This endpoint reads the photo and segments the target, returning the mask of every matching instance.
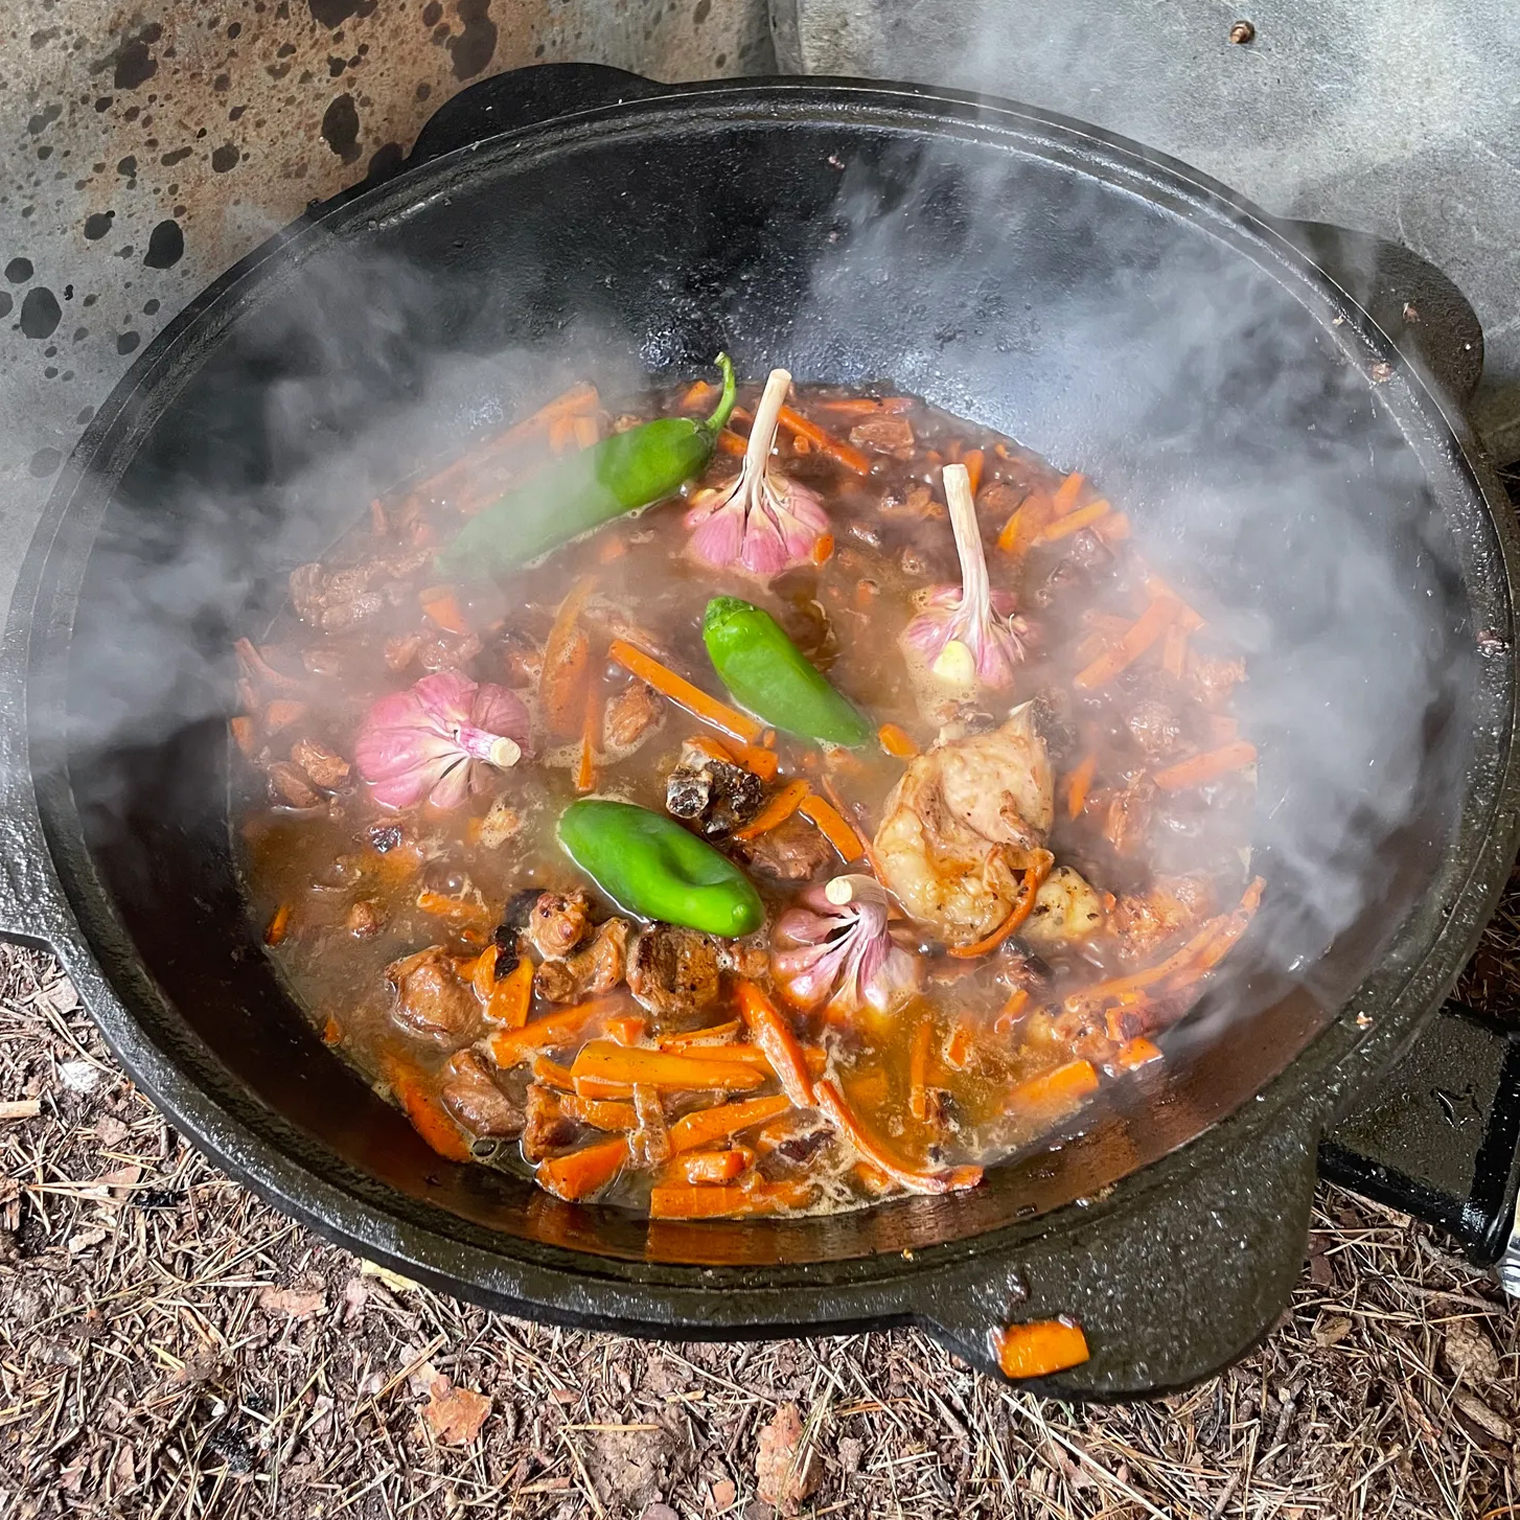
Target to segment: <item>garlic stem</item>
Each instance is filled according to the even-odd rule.
[[[886,908],[890,907],[890,900],[885,890],[877,880],[863,874],[848,874],[833,878],[824,886],[824,895],[831,904],[842,907],[854,903],[868,904]]]
[[[790,372],[780,367],[770,372],[754,415],[742,472],[753,489],[759,489],[765,482],[779,421],[779,413],[789,392],[792,379]]]
[[[973,627],[981,627],[987,620],[990,602],[990,584],[968,471],[964,465],[956,463],[944,466],[942,476],[945,494],[962,574],[961,615]]]

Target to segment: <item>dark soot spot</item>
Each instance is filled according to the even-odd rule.
[[[141,335],[135,331],[129,331],[118,335],[116,346],[119,354],[126,355],[136,350],[141,341]]]
[[[9,315],[14,305],[13,297],[7,292],[0,291],[0,319]]]
[[[63,455],[57,448],[45,447],[35,452],[29,462],[29,471],[33,477],[43,478],[55,472],[62,463]]]
[[[117,170],[118,174],[129,177],[135,176],[137,172],[137,161],[134,155],[128,155],[118,161]]]
[[[711,0],[699,0],[693,12],[693,19],[694,25],[700,26],[707,18],[710,13],[711,5]]]
[[[335,29],[352,17],[365,18],[375,10],[376,0],[308,0],[311,15],[317,23],[330,29]]]
[[[152,230],[144,262],[147,267],[161,269],[172,267],[183,255],[185,246],[183,233],[177,221],[170,219],[159,222]]]
[[[429,0],[428,4],[422,9],[421,18],[424,26],[430,29],[437,25],[442,18],[443,8],[439,0]]]
[[[20,314],[20,325],[25,336],[30,339],[38,340],[50,337],[61,319],[61,308],[52,291],[43,285],[30,289],[23,301]]]
[[[481,73],[491,61],[497,43],[498,29],[488,16],[490,0],[458,0],[457,11],[464,28],[458,37],[450,39],[448,46],[452,59],[454,76],[461,80],[471,78]]]
[[[381,146],[370,159],[367,171],[367,179],[377,182],[387,179],[397,173],[402,167],[404,160],[403,151],[399,143],[390,142]]]
[[[239,150],[235,145],[226,144],[214,150],[211,156],[211,165],[214,172],[225,173],[235,167],[239,160],[240,154]]]
[[[97,240],[109,234],[114,216],[114,211],[108,211],[89,215],[84,224],[84,235],[87,240]]]
[[[34,272],[34,268],[30,260],[18,255],[7,263],[4,271],[6,279],[13,283],[23,283],[31,279]]]
[[[160,301],[156,298],[152,298],[145,303],[143,308],[144,314],[152,316],[160,310]]]
[[[138,87],[156,74],[159,65],[150,50],[150,45],[158,40],[162,33],[161,25],[151,22],[134,34],[129,34],[115,53],[114,85],[118,90],[132,90]]]
[[[76,424],[83,425],[89,422],[93,416],[95,409],[91,406],[85,406],[76,416]]]
[[[358,114],[352,94],[344,94],[334,99],[325,111],[321,127],[321,135],[332,150],[346,163],[355,161],[361,155],[358,144],[359,122]]]

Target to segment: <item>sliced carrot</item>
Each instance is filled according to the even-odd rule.
[[[995,1033],[1007,1033],[1027,1010],[1030,1000],[1030,995],[1027,989],[1020,987],[1013,990],[1004,1006],[1000,1011],[994,1025]]]
[[[1256,764],[1257,752],[1254,744],[1246,740],[1237,739],[1216,749],[1199,754],[1157,772],[1154,777],[1157,787],[1164,791],[1179,790],[1198,786],[1231,772]]]
[[[1053,856],[1024,871],[1019,896],[1006,918],[987,937],[967,945],[947,947],[948,954],[954,957],[966,959],[982,956],[994,949],[1023,924],[1033,910],[1039,890],[1053,863]],[[1042,856],[1048,856],[1050,852],[1041,852]]]
[[[817,1106],[852,1144],[861,1158],[888,1175],[892,1180],[910,1191],[921,1193],[940,1193],[974,1187],[982,1180],[982,1167],[966,1166],[932,1171],[913,1168],[890,1155],[876,1138],[867,1131],[847,1103],[841,1090],[831,1079],[823,1079],[816,1086]]]
[[[778,1094],[728,1103],[696,1111],[676,1120],[670,1127],[670,1139],[672,1150],[677,1153],[710,1146],[778,1116],[793,1106],[785,1095]]]
[[[647,1033],[647,1022],[642,1014],[628,1013],[606,1018],[603,1027],[607,1037],[622,1045],[629,1046],[639,1044]]]
[[[660,1048],[668,1050],[684,1050],[696,1045],[728,1042],[733,1040],[740,1028],[738,1020],[730,1020],[694,1030],[665,1035],[659,1040]]]
[[[495,927],[496,915],[481,902],[472,899],[448,895],[425,887],[417,894],[416,905],[419,909],[434,916],[450,919],[458,925],[471,926],[489,931]]]
[[[919,747],[909,734],[899,726],[891,723],[884,723],[878,730],[878,739],[884,752],[895,758],[908,759],[915,757],[920,753]]]
[[[1117,1052],[1115,1058],[1115,1065],[1124,1070],[1132,1070],[1162,1058],[1163,1053],[1152,1041],[1140,1036],[1136,1036],[1126,1041]]]
[[[572,425],[574,440],[578,447],[583,449],[595,446],[599,440],[599,429],[594,417],[582,413],[572,417]]]
[[[325,1022],[322,1033],[322,1039],[324,1044],[330,1047],[340,1044],[345,1036],[342,1026],[335,1017],[329,1016]]]
[[[819,449],[856,474],[865,476],[870,474],[871,464],[866,455],[851,445],[838,439],[790,407],[783,405],[779,412],[779,422],[793,434],[805,438]]]
[[[1168,597],[1178,602],[1181,608],[1177,621],[1190,633],[1197,632],[1205,626],[1205,619],[1193,608],[1166,581],[1147,569],[1144,580],[1146,591],[1151,598]]]
[[[1096,754],[1088,752],[1068,780],[1066,803],[1067,818],[1074,820],[1079,817],[1085,809],[1089,790],[1096,770]]]
[[[786,1096],[798,1107],[813,1107],[813,1085],[805,1056],[786,1018],[758,985],[747,979],[738,983],[737,998],[741,1015],[752,1039],[764,1053]]]
[[[526,1024],[531,1003],[535,967],[524,957],[506,976],[494,982],[487,1002],[486,1011],[488,1017],[510,1031],[520,1029]]]
[[[734,831],[734,837],[741,840],[753,840],[774,829],[792,815],[810,795],[811,789],[806,781],[796,779],[787,783],[774,794],[748,824]]]
[[[1260,903],[1264,889],[1264,880],[1257,876],[1247,888],[1238,907],[1231,913],[1214,920],[1215,930],[1202,944],[1197,938],[1192,942],[1194,967],[1200,972],[1212,970],[1245,933]]]
[[[531,1070],[534,1080],[556,1089],[565,1094],[574,1094],[574,1080],[569,1068],[540,1053],[534,1057],[531,1064]]]
[[[1062,517],[1075,509],[1085,482],[1085,476],[1080,472],[1073,472],[1064,478],[1051,497],[1053,513],[1057,517]]]
[[[654,1219],[701,1219],[774,1213],[805,1208],[815,1196],[815,1188],[806,1182],[779,1181],[754,1185],[698,1186],[671,1184],[653,1187],[650,1197],[650,1216]]]
[[[1041,1113],[1064,1112],[1074,1108],[1099,1085],[1098,1073],[1089,1061],[1078,1059],[1016,1085],[1009,1094],[1009,1105],[1016,1109],[1032,1109]]]
[[[959,1019],[953,1028],[943,1047],[942,1058],[944,1064],[952,1070],[959,1071],[964,1070],[971,1060],[974,1052],[974,1034],[966,1019]]]
[[[825,533],[820,535],[815,541],[811,553],[812,563],[819,566],[823,565],[833,554],[835,546],[835,541],[832,534]]]
[[[575,417],[566,415],[555,419],[550,423],[548,433],[548,443],[551,453],[562,454],[569,450],[576,440],[575,429]]]
[[[982,448],[968,450],[960,462],[964,464],[968,475],[970,491],[974,498],[980,486],[985,462],[985,456]]]
[[[1107,501],[1100,498],[1085,506],[1058,517],[1041,530],[1031,542],[1041,545],[1057,542],[1087,528],[1093,527],[1112,509]]]
[[[574,584],[560,603],[544,646],[538,686],[539,703],[546,724],[556,736],[568,737],[579,732],[584,720],[583,689],[590,665],[590,644],[587,635],[579,626],[580,613],[595,583],[590,577],[583,577]]]
[[[467,1139],[429,1088],[426,1077],[420,1070],[392,1055],[384,1061],[383,1073],[388,1084],[416,1131],[437,1154],[455,1162],[467,1162],[473,1159]]]
[[[488,1004],[495,984],[495,972],[498,955],[498,947],[493,943],[486,947],[476,959],[470,974],[470,979],[478,1000],[484,1005]]]
[[[864,843],[856,830],[836,808],[819,796],[811,793],[800,802],[798,810],[815,825],[845,862],[851,862],[861,858],[866,853]]]
[[[472,630],[463,613],[453,589],[446,585],[427,588],[418,594],[419,603],[426,616],[441,629],[459,635],[469,635]]]
[[[1179,681],[1185,676],[1189,636],[1189,632],[1181,622],[1175,622],[1167,628],[1163,641],[1162,652],[1162,667],[1165,673]]]
[[[239,750],[246,758],[252,760],[257,750],[257,742],[255,720],[249,715],[238,715],[229,719],[229,730]]]
[[[292,904],[286,901],[278,904],[265,930],[264,941],[270,947],[278,946],[286,936],[292,915]]]
[[[624,556],[628,551],[628,545],[625,539],[618,537],[609,537],[602,542],[598,549],[597,555],[598,563],[608,564]]]
[[[574,1078],[576,1095],[595,1100],[633,1100],[636,1085],[626,1081],[613,1080],[590,1074]]]
[[[587,1098],[571,1092],[562,1095],[559,1100],[562,1111],[579,1122],[607,1132],[623,1133],[630,1132],[638,1127],[637,1110],[632,1102]]]
[[[310,709],[309,704],[303,701],[288,699],[276,699],[269,702],[264,710],[264,727],[268,733],[276,733],[304,719]]]
[[[716,441],[717,447],[725,453],[737,457],[743,457],[747,452],[747,440],[742,436],[726,428],[718,433]]]
[[[689,1091],[718,1090],[734,1092],[751,1091],[765,1082],[767,1074],[744,1062],[699,1059],[694,1056],[619,1045],[612,1041],[594,1040],[582,1047],[571,1068],[579,1093],[582,1076],[597,1081],[647,1085],[662,1091]]]
[[[1092,530],[1098,538],[1108,546],[1127,540],[1131,535],[1131,527],[1127,514],[1111,511],[1093,524]]]
[[[1141,656],[1164,635],[1166,630],[1181,612],[1182,604],[1172,597],[1159,597],[1152,602],[1128,631],[1095,660],[1076,675],[1074,685],[1083,690],[1094,690],[1106,684]]]
[[[629,1159],[627,1139],[621,1136],[614,1139],[596,1142],[579,1150],[541,1162],[535,1172],[535,1179],[540,1187],[562,1199],[576,1201],[589,1197],[610,1183]]]
[[[999,535],[998,546],[1004,552],[1017,558],[1029,548],[1052,519],[1053,509],[1051,497],[1044,492],[1031,492],[1010,515]]]
[[[813,410],[833,413],[853,419],[881,415],[895,415],[911,411],[915,404],[911,398],[894,396],[882,398],[853,397],[814,399],[809,404]]]
[[[517,1029],[499,1032],[490,1037],[488,1045],[497,1066],[507,1068],[526,1060],[538,1051],[561,1047],[573,1042],[595,1021],[624,1010],[627,1006],[627,998],[620,994],[612,994],[565,1008],[531,1021]]]
[[[721,739],[704,736],[694,736],[689,741],[714,757],[744,767],[766,782],[774,780],[779,769],[779,758],[774,751],[757,744],[746,744],[730,737]]]
[[[1090,1353],[1084,1333],[1078,1325],[1061,1320],[1048,1320],[1012,1325],[992,1333],[992,1344],[1000,1369],[1008,1378],[1027,1378],[1045,1376],[1079,1365],[1089,1359]]]
[[[699,719],[747,744],[753,744],[764,731],[764,725],[708,695],[643,651],[621,639],[612,641],[609,652],[612,660]]]
[[[707,1150],[687,1152],[676,1157],[671,1169],[678,1179],[690,1185],[719,1185],[733,1182],[747,1170],[754,1154],[741,1148],[725,1150]]]
[[[677,404],[677,409],[683,411],[704,408],[710,400],[716,397],[716,388],[707,380],[699,380],[692,383],[682,394]]]
[[[921,1123],[928,1119],[928,1059],[934,1032],[933,1020],[926,1015],[914,1029],[909,1052],[909,1087],[908,1106],[911,1116]]]
[[[1213,746],[1223,746],[1239,737],[1239,720],[1229,715],[1208,712],[1204,712],[1202,716]]]
[[[582,794],[590,792],[596,785],[595,743],[602,731],[605,707],[598,682],[593,678],[588,682],[579,752],[574,778],[575,791]]]

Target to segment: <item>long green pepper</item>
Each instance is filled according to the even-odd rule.
[[[732,364],[725,353],[715,360],[723,375],[723,388],[715,410],[703,421],[677,417],[659,418],[610,437],[560,460],[482,510],[437,558],[438,572],[453,580],[481,579],[511,571],[547,550],[629,511],[645,507],[669,497],[705,467],[735,404],[736,384]]]

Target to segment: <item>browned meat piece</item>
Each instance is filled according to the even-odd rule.
[[[792,882],[808,880],[835,859],[834,851],[818,830],[795,815],[756,839],[744,842],[740,852],[745,863],[753,868],[767,873],[783,881]]]
[[[355,937],[363,939],[372,937],[379,932],[383,922],[383,915],[377,903],[372,900],[363,899],[353,902],[345,918],[345,929]]]
[[[1144,698],[1130,708],[1125,719],[1127,729],[1148,760],[1158,760],[1176,753],[1185,738],[1182,718],[1175,708],[1157,698]]]
[[[629,1137],[630,1154],[634,1165],[646,1167],[663,1165],[671,1156],[670,1138],[663,1109],[656,1088],[637,1083],[632,1091],[637,1120],[636,1127]]]
[[[701,1012],[718,999],[721,961],[720,943],[713,937],[687,928],[658,923],[646,927],[635,937],[628,953],[627,978],[630,989],[641,1006],[661,1019]]]
[[[351,769],[349,763],[332,749],[309,737],[302,737],[292,746],[291,759],[315,785],[329,791],[336,790],[348,781]]]
[[[340,601],[324,607],[316,625],[329,632],[338,632],[368,624],[386,608],[386,600],[379,592],[359,592],[350,600]]]
[[[456,1047],[466,1044],[477,1035],[481,1008],[469,981],[461,978],[455,958],[436,944],[387,966],[385,976],[397,993],[390,1016],[400,1027],[420,1037]]]
[[[792,1110],[766,1126],[756,1142],[767,1158],[773,1158],[789,1167],[805,1164],[829,1143],[833,1136],[832,1126],[822,1120],[816,1112],[809,1110]]]
[[[1094,532],[1084,529],[1078,531],[1069,538],[1066,556],[1068,562],[1081,571],[1095,571],[1110,564],[1114,555],[1105,542]]]
[[[505,796],[499,796],[494,801],[483,819],[476,841],[482,848],[497,849],[521,830],[524,821],[520,812],[509,803]]]
[[[526,933],[535,950],[545,959],[554,959],[566,956],[584,939],[591,926],[591,902],[586,893],[578,889],[568,894],[542,892],[534,902],[528,917]]]
[[[904,416],[886,415],[866,419],[858,423],[850,430],[849,440],[855,447],[900,458],[908,458],[912,453],[916,442],[911,425]]]
[[[604,746],[608,751],[629,752],[664,722],[667,707],[655,691],[643,681],[634,681],[607,702],[604,719]]]
[[[763,804],[764,788],[758,776],[743,767],[717,759],[689,741],[683,748],[680,762],[667,778],[666,807],[673,816],[697,823],[701,833],[708,837],[725,837],[755,816]]]
[[[988,528],[1000,531],[1014,512],[1022,503],[1026,495],[1025,489],[1003,481],[990,481],[977,493],[976,504],[979,514],[988,518]]]
[[[622,981],[625,971],[629,925],[622,918],[612,918],[600,925],[590,945],[566,958],[544,960],[535,973],[534,986],[536,994],[552,1002],[571,1002],[608,992]]]
[[[415,659],[422,642],[421,636],[417,632],[388,639],[383,647],[383,658],[388,668],[397,672],[407,669]]]
[[[538,642],[522,630],[507,630],[502,636],[502,662],[509,684],[520,687],[536,687],[542,670],[542,649]]]
[[[1244,660],[1199,659],[1190,662],[1187,684],[1192,695],[1205,707],[1218,710],[1229,699],[1235,685],[1246,678]]]
[[[329,573],[318,563],[300,566],[290,574],[289,589],[292,602],[301,620],[330,632],[351,628],[375,618],[394,599],[391,589],[431,561],[432,553],[427,547],[388,553]]]
[[[271,787],[276,799],[294,808],[302,809],[316,807],[323,800],[298,767],[286,761],[275,761],[268,766],[268,774]]]
[[[1122,789],[1107,794],[1103,833],[1117,853],[1123,855],[1131,853],[1139,846],[1150,829],[1156,792],[1155,783],[1143,774],[1134,778]]]
[[[921,482],[913,482],[906,487],[889,490],[881,499],[880,510],[891,518],[926,520],[948,516],[944,505],[935,501],[930,487]]]
[[[564,1114],[554,1090],[540,1083],[531,1083],[526,1090],[526,1107],[521,1142],[523,1158],[534,1165],[573,1143],[578,1132],[576,1122]]]
[[[381,854],[385,854],[402,844],[405,836],[402,826],[396,822],[384,822],[371,825],[365,832],[365,836],[372,849]]]
[[[765,944],[749,943],[734,941],[724,946],[723,967],[748,980],[756,980],[768,975],[770,958],[769,949]]]
[[[442,670],[463,668],[483,650],[482,640],[473,634],[462,637],[454,635],[443,634],[421,639],[416,652],[417,661],[425,671],[430,673]]]
[[[1121,895],[1112,910],[1110,925],[1126,956],[1138,960],[1148,960],[1167,940],[1198,927],[1211,912],[1213,904],[1209,881],[1201,875],[1158,877],[1148,892]]]
[[[478,1137],[493,1138],[515,1135],[524,1128],[524,1113],[495,1082],[490,1068],[478,1053],[467,1048],[452,1056],[445,1070],[440,1095],[441,1104],[465,1130]]]

